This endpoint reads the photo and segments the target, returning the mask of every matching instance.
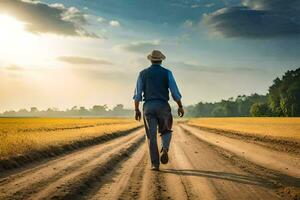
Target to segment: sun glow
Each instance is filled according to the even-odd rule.
[[[40,64],[39,60],[40,61],[50,55],[47,48],[43,48],[43,44],[46,38],[40,35],[32,34],[26,30],[26,23],[20,22],[15,18],[11,16],[5,15],[0,15],[0,65],[9,65],[14,64],[19,65],[23,68],[34,66],[32,65]]]
[[[1,60],[3,63],[3,59],[6,63],[13,61],[20,64],[19,62],[24,60],[23,56],[20,52],[25,50],[26,49],[30,51],[30,42],[32,42],[32,37],[29,37],[29,34],[25,31],[24,26],[25,28],[25,24],[19,21],[13,17],[6,15],[0,15],[0,44]]]
[[[1,30],[0,28],[1,32],[1,35],[5,34],[11,31],[20,31],[24,29],[24,24],[20,22],[14,18],[10,16],[6,15],[0,15],[0,22],[1,28],[0,26]]]
[[[15,47],[15,45],[24,43],[25,40],[26,42],[25,32],[24,28],[25,24],[21,22],[10,16],[4,15],[0,15],[0,33],[1,49],[9,50],[10,47]]]

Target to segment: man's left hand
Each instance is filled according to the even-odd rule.
[[[179,117],[183,117],[184,115],[184,111],[183,107],[179,107],[178,110],[178,115]]]

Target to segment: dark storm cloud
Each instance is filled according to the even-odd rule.
[[[68,63],[73,64],[99,64],[112,65],[112,63],[108,61],[99,59],[92,58],[86,57],[69,56],[60,56],[62,57],[58,57],[57,60]]]
[[[52,33],[64,35],[80,36],[97,37],[95,34],[89,32],[82,27],[87,24],[84,14],[74,7],[67,8],[62,4],[54,4],[50,5],[36,1],[7,0],[0,0],[0,13],[7,14],[15,17],[19,20],[25,23],[25,26],[28,31],[35,33]]]
[[[214,32],[221,34],[226,37],[234,37],[257,38],[287,37],[300,35],[300,0],[242,0],[242,5],[240,6],[229,7],[218,10],[210,14],[204,16],[203,20],[205,24],[209,25]]]

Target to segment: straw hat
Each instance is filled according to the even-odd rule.
[[[147,58],[152,61],[161,61],[165,59],[166,59],[165,55],[161,52],[158,50],[154,50],[151,52],[152,53],[148,55]]]

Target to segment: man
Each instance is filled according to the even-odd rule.
[[[168,105],[169,95],[169,89],[174,100],[178,105],[178,116],[183,117],[184,113],[183,107],[181,101],[181,95],[179,91],[175,80],[171,71],[161,66],[162,61],[166,58],[159,50],[153,50],[151,54],[149,54],[147,58],[151,61],[152,65],[140,72],[138,78],[133,98],[135,103],[135,119],[140,121],[141,117],[141,113],[139,109],[139,102],[143,100],[145,102],[143,106],[143,118],[145,126],[149,149],[151,162],[151,169],[158,171],[160,163],[164,164],[168,163],[168,152],[172,134],[172,126],[173,120],[169,103]],[[157,144],[157,128],[158,126],[158,131],[161,135],[161,152],[162,154],[159,162],[159,154]]]

